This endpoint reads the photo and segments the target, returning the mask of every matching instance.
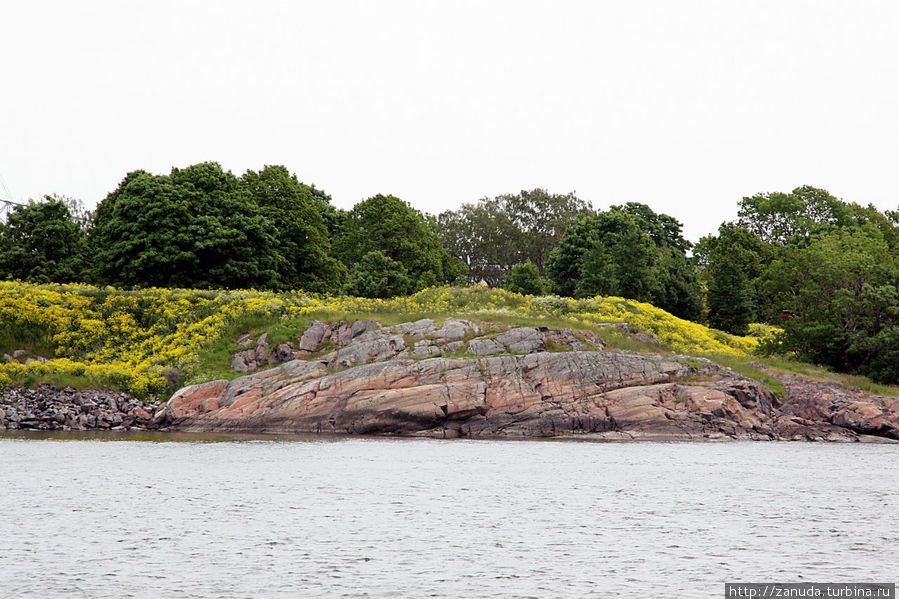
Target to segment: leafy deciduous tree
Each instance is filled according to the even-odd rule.
[[[260,288],[279,288],[278,260],[271,226],[235,176],[216,163],[202,163],[183,169],[173,168],[170,175],[152,175],[144,171],[133,171],[98,206],[90,238],[98,277],[101,282],[121,286]]]
[[[68,205],[73,202],[65,198],[46,196],[42,202],[31,201],[27,205],[15,207],[8,216],[6,224],[0,223],[0,276],[9,279],[17,279],[38,283],[58,282],[65,283],[84,279],[84,261],[85,231],[75,219]]]
[[[412,283],[405,268],[398,262],[389,258],[379,251],[372,251],[365,254],[352,269],[344,289],[347,294],[363,297],[376,298],[388,298],[403,295],[409,292]]]
[[[463,260],[469,268],[469,281],[474,282],[482,280],[498,286],[514,265],[531,260],[543,274],[551,250],[557,245],[568,226],[591,211],[589,205],[572,194],[551,194],[542,189],[535,189],[464,204],[456,211],[446,211],[437,217],[436,227],[441,239],[451,254]]]
[[[767,274],[767,289],[794,313],[784,324],[778,347],[780,351],[795,352],[807,360],[831,366],[839,370],[862,373],[884,382],[899,382],[899,296],[896,289],[899,284],[899,262],[875,226],[839,229],[812,239],[809,245],[774,261]]]
[[[618,295],[652,303],[684,318],[698,318],[701,312],[700,286],[695,269],[688,261],[684,252],[691,245],[680,235],[680,224],[670,216],[655,214],[648,206],[632,203],[586,217],[569,227],[557,248],[552,253],[546,269],[555,293],[576,297],[595,295]]]
[[[259,207],[271,227],[277,256],[278,286],[288,289],[301,289],[316,292],[337,292],[345,274],[345,269],[341,263],[332,257],[328,231],[321,212],[329,206],[327,197],[317,190],[301,183],[284,166],[267,166],[260,172],[248,171],[241,177],[241,184],[248,191],[250,199]]]
[[[450,256],[428,224],[422,214],[395,196],[378,195],[357,204],[343,219],[340,236],[335,245],[338,256],[349,266],[354,265],[370,252],[378,252],[402,265],[406,270],[415,290],[438,283],[451,282],[464,272],[464,265]]]
[[[504,286],[507,290],[525,295],[540,295],[544,293],[545,286],[540,274],[539,268],[529,258],[526,262],[513,266],[505,278]]]

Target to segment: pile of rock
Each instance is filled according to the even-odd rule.
[[[70,387],[60,389],[50,384],[43,384],[34,389],[13,385],[0,394],[0,430],[28,429],[33,430],[141,430],[151,427],[152,414],[162,405],[159,401],[145,402],[123,393],[107,390],[76,390]]]
[[[253,372],[263,367],[278,364],[295,359],[314,359],[323,363],[327,368],[339,370],[362,364],[404,358],[420,359],[450,355],[484,356],[514,354],[528,354],[546,351],[549,343],[561,351],[603,350],[605,343],[593,333],[576,333],[570,328],[554,329],[543,327],[509,327],[448,317],[439,327],[430,317],[415,321],[385,327],[373,320],[360,320],[350,323],[343,321],[332,323],[313,321],[296,342],[281,343],[271,348],[264,333],[256,341],[247,334],[238,340],[238,344],[255,346],[233,354],[231,368],[237,372]],[[483,334],[487,327],[494,332]]]

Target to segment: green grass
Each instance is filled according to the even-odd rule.
[[[588,329],[595,333],[612,348],[622,351],[629,351],[641,353],[676,353],[672,348],[638,340],[622,332],[614,327],[596,327]]]
[[[851,388],[858,388],[867,393],[875,395],[899,397],[899,386],[879,384],[864,376],[838,373],[824,367],[801,362],[780,356],[738,356],[726,354],[700,354],[700,355],[750,378],[760,380],[779,397],[784,397],[785,392],[781,377],[795,375],[818,382],[835,383]]]
[[[291,321],[289,327],[278,317],[255,315],[248,315],[232,322],[221,337],[208,342],[202,346],[198,360],[193,364],[189,365],[184,374],[183,384],[193,384],[221,379],[233,380],[244,374],[232,371],[230,367],[233,352],[248,348],[239,346],[235,342],[240,335],[248,333],[254,337],[268,331],[270,342],[274,342],[276,336],[283,337],[278,343],[288,340],[288,331],[304,328],[305,321]]]
[[[899,386],[876,383],[867,377],[863,376],[835,372],[823,366],[814,365],[793,360],[779,356],[766,356],[753,359],[754,361],[764,365],[776,372],[799,375],[815,381],[837,383],[849,387],[855,387],[870,394],[888,396],[899,396]]]

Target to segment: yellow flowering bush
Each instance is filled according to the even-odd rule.
[[[0,334],[11,343],[34,341],[51,350],[52,358],[47,363],[36,362],[26,365],[16,362],[0,363],[0,373],[6,380],[27,377],[38,378],[46,374],[68,375],[82,377],[91,383],[121,387],[139,395],[158,393],[165,387],[164,369],[181,365],[196,358],[204,342],[222,335],[230,322],[247,314],[300,316],[315,303],[309,296],[248,291],[223,292],[173,289],[146,289],[138,291],[124,291],[80,285],[37,285],[14,282],[0,282]]]
[[[652,305],[616,297],[598,297],[579,300],[552,296],[534,297],[486,287],[439,287],[426,289],[411,296],[389,299],[319,296],[301,293],[167,289],[121,290],[80,285],[38,285],[15,282],[0,282],[0,340],[8,347],[20,344],[43,348],[51,359],[26,365],[16,361],[0,363],[0,387],[14,380],[59,375],[77,376],[91,384],[116,386],[143,396],[160,393],[166,385],[165,369],[188,367],[198,360],[203,348],[224,337],[232,324],[250,316],[272,319],[297,320],[322,312],[360,315],[394,313],[400,315],[464,315],[472,317],[562,322],[574,327],[591,327],[601,323],[622,322],[653,334],[665,345],[679,352],[747,354],[757,346],[760,339],[777,329],[754,324],[750,337],[736,337],[676,317]]]

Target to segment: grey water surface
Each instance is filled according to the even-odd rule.
[[[0,597],[199,597],[722,597],[725,582],[896,582],[899,569],[899,445],[780,443],[602,443],[553,441],[450,441],[367,438],[278,437],[240,438],[174,435],[42,436],[0,435]]]

